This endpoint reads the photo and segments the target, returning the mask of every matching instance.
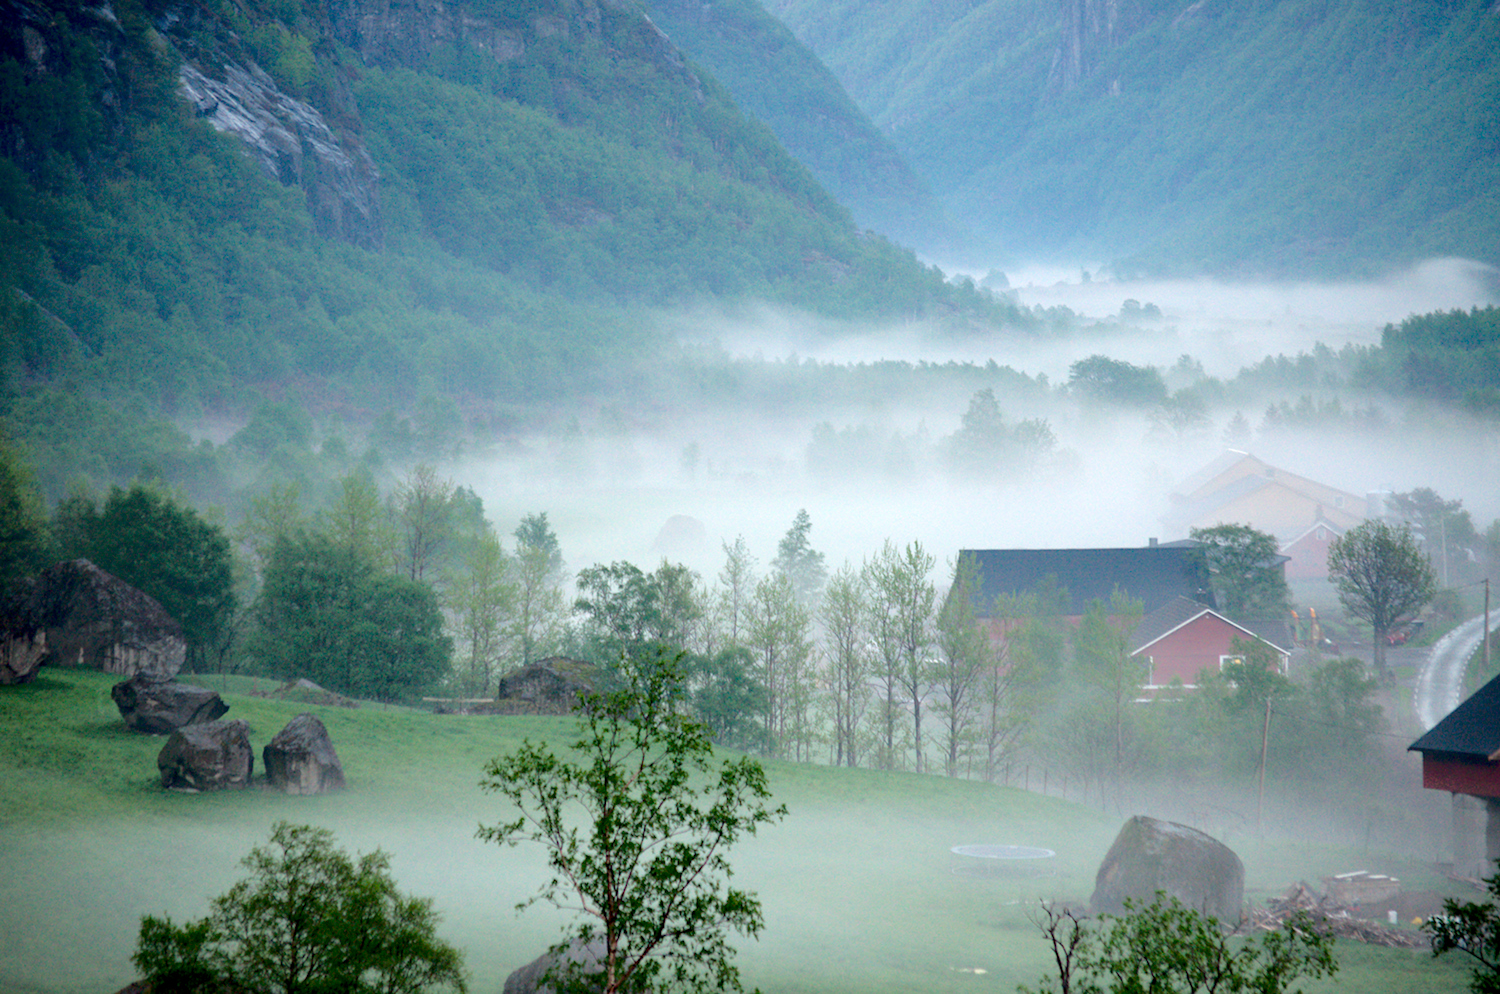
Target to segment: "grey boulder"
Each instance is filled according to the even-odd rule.
[[[1124,914],[1127,898],[1139,907],[1153,902],[1158,891],[1177,899],[1184,905],[1227,924],[1237,924],[1243,916],[1244,868],[1238,856],[1221,842],[1189,826],[1138,815],[1127,820],[1098,870],[1090,908],[1097,914]]]
[[[113,685],[111,695],[126,725],[134,731],[150,734],[168,734],[180,728],[221,718],[229,709],[218,693],[209,689],[162,679],[147,673],[138,673],[129,680]]]
[[[561,951],[551,950],[510,974],[504,983],[503,994],[557,994],[558,987],[546,979],[550,970],[580,970],[586,973],[598,973],[603,970],[604,945],[602,940],[596,939],[586,944],[575,938]],[[571,993],[589,990],[589,986],[564,984],[563,989]]]
[[[248,723],[242,719],[221,719],[200,724],[190,725],[173,731],[158,756],[157,762],[163,787],[177,790],[200,791],[248,789],[253,772],[254,755],[248,739]]]
[[[179,624],[151,597],[84,559],[59,562],[11,589],[0,613],[0,683],[22,683],[34,678],[40,665],[95,669],[128,677],[144,671],[165,679],[175,676],[184,662],[187,647]]]
[[[269,786],[289,794],[308,795],[325,793],[343,788],[345,784],[342,768],[326,728],[316,716],[306,713],[294,717],[264,748],[261,753]]]

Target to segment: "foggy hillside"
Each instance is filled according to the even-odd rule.
[[[709,4],[680,0],[652,0],[648,7],[652,18],[693,61],[703,65],[730,90],[741,109],[767,124],[790,153],[810,169],[822,184],[853,212],[857,222],[905,244],[954,250],[963,242],[959,227],[942,216],[941,208],[892,143],[850,99],[828,69],[756,0],[738,0]]]
[[[1500,161],[1493,123],[1500,114],[1500,11],[1485,0],[1394,7],[1376,3],[1041,0],[968,3],[766,0],[765,7],[782,18],[836,73],[856,102],[883,128],[955,217],[1000,240],[1020,259],[1062,253],[1114,261],[1118,272],[1371,274],[1439,254],[1495,261],[1500,214],[1494,199]]]

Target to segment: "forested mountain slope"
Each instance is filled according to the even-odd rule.
[[[740,108],[767,124],[786,148],[815,175],[822,184],[853,212],[859,224],[885,233],[902,243],[950,248],[966,237],[942,215],[940,207],[891,142],[855,105],[833,74],[783,25],[754,0],[721,0],[710,5],[693,0],[648,0],[649,15],[693,61],[703,65],[730,91]]]
[[[1122,270],[1365,273],[1439,254],[1500,263],[1500,8],[1488,0],[1458,0],[1394,5],[1365,0],[847,0],[764,0],[828,65],[956,215],[999,236],[1017,253],[1088,252],[1118,259]]]
[[[834,315],[943,316],[994,324],[1006,313],[970,289],[950,286],[909,251],[857,230],[848,212],[635,7],[596,0],[423,0],[398,6],[372,0],[123,0],[95,8],[54,0],[0,0],[0,355],[10,392],[48,387],[125,399],[183,415],[243,406],[254,395],[297,396],[369,416],[428,394],[475,399],[493,412],[622,386],[662,345],[640,308],[692,302],[765,300]]]

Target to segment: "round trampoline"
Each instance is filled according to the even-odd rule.
[[[1050,866],[1042,862],[1056,856],[1055,850],[1031,846],[993,844],[965,844],[951,847],[950,851],[954,857],[950,872],[960,876],[981,877],[1024,875],[1036,876],[1051,874]]]

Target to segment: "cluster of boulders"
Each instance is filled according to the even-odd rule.
[[[254,770],[254,754],[250,744],[248,723],[241,719],[218,719],[185,726],[173,731],[156,759],[164,788],[189,791],[246,789],[250,786]],[[342,768],[326,728],[316,716],[306,712],[295,717],[261,750],[268,788],[299,795],[319,794],[342,789],[345,784]]]
[[[181,626],[154,599],[85,559],[60,562],[12,587],[0,603],[0,686],[34,681],[42,665],[94,669],[127,677],[110,692],[127,727],[140,733],[169,736],[156,761],[164,788],[194,791],[248,788],[255,768],[247,721],[223,718],[229,708],[215,691],[175,680],[187,654]],[[295,716],[262,750],[268,786],[291,794],[317,794],[344,787],[343,771],[325,727],[313,714]]]

